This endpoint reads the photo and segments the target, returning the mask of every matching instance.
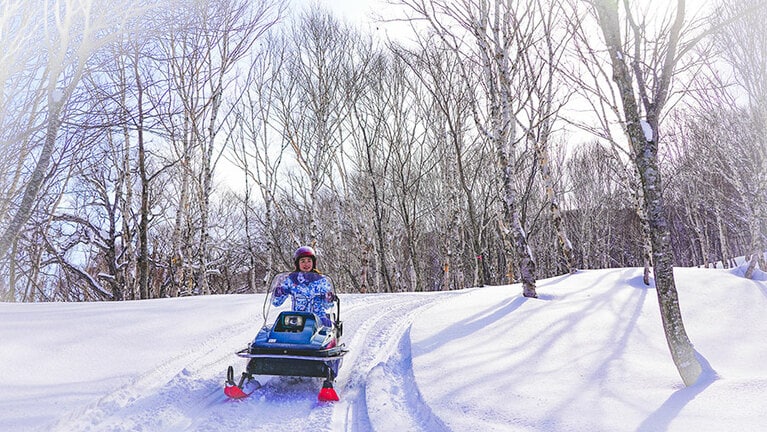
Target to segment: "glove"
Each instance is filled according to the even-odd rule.
[[[331,291],[329,291],[325,293],[325,298],[327,302],[333,302],[335,299],[335,294]]]
[[[281,297],[285,295],[286,294],[285,290],[286,291],[282,286],[279,286],[275,288],[274,292],[274,296],[277,297]]]

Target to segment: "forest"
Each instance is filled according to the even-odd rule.
[[[352,293],[448,290],[522,282],[526,296],[535,296],[535,281],[584,269],[631,267],[653,267],[734,265],[734,257],[747,257],[748,273],[767,266],[767,35],[759,29],[767,19],[764,1],[727,0],[696,9],[683,1],[565,0],[390,0],[386,15],[403,30],[394,37],[340,19],[319,2],[300,9],[284,0],[135,0],[3,0],[0,13],[0,300],[9,302],[125,300],[212,294],[263,292],[273,273],[292,269],[292,252],[302,244],[316,247],[321,271],[332,276],[339,291]]]

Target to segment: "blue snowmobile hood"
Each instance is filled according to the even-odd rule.
[[[300,350],[321,350],[329,343],[330,328],[321,325],[317,316],[313,312],[282,311],[272,327],[261,329],[252,345],[254,348]]]

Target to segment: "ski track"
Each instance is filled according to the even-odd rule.
[[[434,304],[435,296],[415,293],[349,296],[341,311],[345,333],[341,339],[351,351],[345,356],[335,384],[341,400],[334,403],[320,403],[316,399],[322,380],[318,378],[256,377],[262,385],[248,399],[230,401],[223,393],[226,368],[232,364],[238,377],[247,362],[233,353],[250,341],[261,324],[260,319],[248,318],[232,325],[116,389],[93,403],[73,412],[40,431],[125,432],[197,431],[243,430],[254,431],[291,431],[296,430],[366,432],[394,430],[421,431],[442,431],[446,429],[423,401],[414,380],[411,359],[409,329],[414,318],[421,310]],[[439,296],[440,301],[452,297],[452,292]]]

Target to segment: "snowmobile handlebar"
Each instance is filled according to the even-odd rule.
[[[336,325],[341,322],[340,316],[341,314],[340,310],[341,308],[341,303],[340,299],[337,294],[336,295],[334,291],[333,296],[334,301],[336,304],[337,312],[336,321]]]

